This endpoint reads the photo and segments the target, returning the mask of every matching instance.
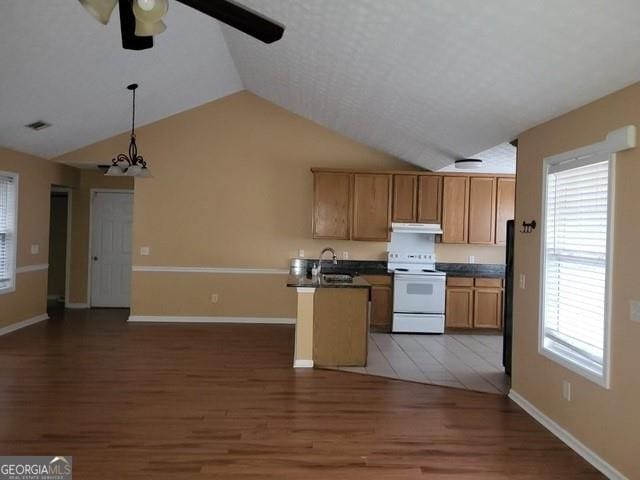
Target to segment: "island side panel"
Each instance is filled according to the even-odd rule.
[[[313,354],[314,364],[318,366],[365,366],[367,357],[368,313],[369,289],[365,288],[321,288],[316,291],[314,298],[313,345]]]

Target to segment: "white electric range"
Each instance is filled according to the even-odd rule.
[[[401,333],[443,333],[445,325],[445,309],[446,273],[435,270],[436,257],[434,253],[410,253],[389,251],[388,256],[388,271],[393,273],[394,280],[392,332]]]

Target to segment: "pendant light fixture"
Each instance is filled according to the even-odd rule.
[[[108,23],[113,10],[118,2],[118,0],[79,0],[80,4],[93,16],[101,23],[105,25]]]
[[[135,128],[135,99],[137,86],[139,85],[135,83],[127,86],[128,90],[132,91],[132,124],[128,154],[118,154],[116,158],[112,159],[112,164],[104,175],[109,176],[127,176],[150,177],[151,175],[147,167],[147,164],[141,155],[138,155],[138,151],[136,143]]]

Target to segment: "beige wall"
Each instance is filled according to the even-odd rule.
[[[517,234],[515,255],[516,275],[527,274],[527,290],[516,289],[514,299],[514,334],[513,389],[562,426],[629,478],[640,478],[640,464],[638,460],[640,429],[638,402],[640,398],[640,376],[637,371],[640,360],[640,324],[629,320],[629,300],[640,299],[640,256],[637,249],[640,244],[640,223],[638,215],[640,200],[640,147],[618,154],[616,174],[612,316],[611,345],[611,388],[607,390],[541,356],[537,351],[539,284],[539,257],[540,241],[539,230],[529,235]],[[541,221],[542,158],[603,140],[608,132],[629,124],[640,126],[640,84],[636,84],[526,132],[519,137],[517,174],[519,179],[516,204],[517,222],[534,220]],[[564,378],[573,384],[573,398],[570,403],[562,400],[561,387]]]
[[[324,246],[331,245],[339,252],[348,251],[351,259],[384,259],[386,243],[312,240],[311,235],[312,180],[311,167],[327,167],[381,169],[415,169],[404,162],[350,140],[276,106],[248,92],[240,92],[139,129],[137,138],[141,152],[149,162],[154,178],[136,180],[134,224],[134,265],[287,268],[289,259],[304,249],[307,257],[316,258]],[[133,314],[195,315],[295,316],[295,296],[284,288],[285,277],[281,275],[235,275],[147,273],[133,272]],[[57,160],[73,162],[105,160],[128,143],[124,134],[64,156]],[[498,246],[473,249],[478,261],[502,261],[504,250]],[[466,261],[467,255],[457,246],[439,246],[442,261]],[[152,255],[143,257],[138,254],[140,246],[150,246]],[[211,293],[220,294],[219,304],[210,304]]]
[[[17,267],[48,264],[49,219],[50,211],[50,193],[52,185],[73,186],[78,182],[78,173],[75,169],[0,147],[0,170],[19,173],[19,197]],[[47,282],[47,270],[17,273],[16,292],[0,295],[0,327],[28,319],[46,312]],[[39,245],[39,254],[31,255],[31,245]]]

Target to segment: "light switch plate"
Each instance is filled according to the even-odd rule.
[[[526,278],[525,274],[520,274],[519,277],[519,285],[520,289],[525,289],[526,287]]]
[[[630,303],[630,319],[635,322],[639,322],[640,324],[640,301],[638,300],[631,300]]]
[[[140,248],[140,255],[142,256],[146,256],[150,255],[150,247],[146,246],[144,246]]]
[[[349,256],[349,253],[347,251],[343,251],[342,254],[342,259],[344,260],[348,260]]]
[[[471,264],[475,264],[475,256],[471,255],[468,258],[468,263]]]
[[[299,249],[298,252],[298,257],[300,258],[304,258],[305,256],[305,250],[303,249]]]
[[[562,394],[563,398],[569,402],[572,400],[572,386],[570,382],[566,380],[563,380],[562,385]]]
[[[33,246],[32,244],[30,250],[32,255],[36,255],[39,254],[40,249],[38,244],[34,244]]]

